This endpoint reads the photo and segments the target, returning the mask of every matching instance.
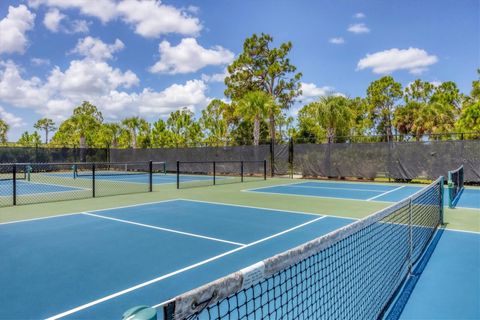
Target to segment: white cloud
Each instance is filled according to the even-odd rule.
[[[122,0],[117,6],[118,13],[122,16],[123,20],[134,26],[136,33],[148,38],[153,38],[161,36],[162,34],[175,33],[186,35],[196,35],[202,28],[201,24],[198,18],[190,16],[186,11],[182,11],[172,6],[163,4],[159,1]]]
[[[367,24],[362,23],[358,23],[356,24],[350,25],[347,30],[350,32],[358,34],[363,33],[369,33],[370,31],[370,29],[365,25]]]
[[[117,120],[123,117],[135,114],[143,116],[166,116],[171,112],[183,107],[195,110],[206,105],[210,99],[205,95],[208,88],[205,82],[201,80],[190,80],[183,84],[174,84],[160,91],[156,91],[148,88],[138,92],[124,90],[124,88],[131,88],[138,84],[138,79],[134,73],[130,71],[123,72],[110,66],[106,62],[85,59],[71,61],[70,66],[65,70],[61,70],[58,66],[53,68],[48,78],[43,81],[35,77],[28,79],[22,78],[22,69],[11,61],[0,61],[0,100],[16,107],[31,109],[43,116],[48,116],[58,121],[63,120],[70,115],[74,107],[83,101],[87,100],[98,106],[104,115],[105,119]]]
[[[209,65],[224,65],[229,63],[234,59],[234,54],[230,51],[220,46],[215,46],[210,49],[207,49],[199,45],[194,38],[185,38],[176,46],[172,47],[168,41],[162,41],[159,45],[159,51],[162,58],[150,68],[150,72],[155,73],[165,73],[174,74],[195,72]]]
[[[429,55],[425,50],[416,48],[402,49],[393,48],[393,49],[377,52],[372,54],[368,54],[357,63],[357,70],[361,70],[371,68],[374,73],[379,74],[387,74],[399,70],[408,70],[410,73],[418,75],[426,71],[428,66],[436,63],[439,59],[434,55]]]
[[[362,19],[366,17],[366,15],[364,13],[360,12],[356,13],[355,13],[353,17],[357,19]]]
[[[318,87],[318,86],[313,83],[306,83],[302,82],[301,84],[302,94],[299,99],[304,103],[309,103],[314,101],[318,99],[319,97],[328,95],[334,93],[334,88],[329,86]]]
[[[31,58],[30,60],[32,64],[32,65],[37,66],[43,66],[50,65],[50,61],[49,59],[37,58]]]
[[[41,5],[45,5],[49,7],[52,7],[64,9],[70,9],[74,8],[79,10],[82,14],[95,17],[99,19],[104,23],[109,21],[116,17],[117,12],[116,7],[115,1],[111,0],[29,0],[28,2],[31,7],[36,8]]]
[[[15,116],[14,114],[7,112],[1,105],[0,108],[0,119],[4,120],[7,124],[9,124],[12,128],[16,128],[21,127],[25,125],[25,123],[21,117]]]
[[[52,9],[51,9],[46,13],[44,18],[43,23],[47,29],[55,33],[59,31],[61,22],[66,16],[59,11],[58,9],[54,8]]]
[[[24,53],[28,42],[26,32],[34,28],[34,24],[35,14],[29,11],[25,5],[20,5],[17,7],[9,6],[8,12],[7,16],[0,21],[0,53],[12,53],[16,52],[20,53]]]
[[[87,33],[89,30],[89,23],[84,20],[76,20],[70,21],[66,15],[62,13],[56,8],[51,8],[45,15],[43,22],[46,28],[52,32],[56,33],[61,32],[69,34],[80,33]]]
[[[75,48],[72,52],[86,57],[95,60],[101,61],[111,59],[113,58],[113,54],[121,50],[125,47],[122,41],[118,39],[115,40],[115,43],[111,44],[107,44],[99,39],[88,36],[80,40],[79,39]]]
[[[205,94],[207,87],[203,81],[199,80],[189,80],[184,85],[178,84],[174,84],[171,86],[160,92],[155,92],[145,88],[139,96],[139,110],[141,114],[149,114],[168,115],[171,111],[183,108],[187,108],[193,111],[200,106],[204,106],[208,103],[208,99]]]
[[[333,37],[335,38],[330,38],[329,41],[330,43],[335,44],[344,44],[345,42],[344,38],[340,37]]]

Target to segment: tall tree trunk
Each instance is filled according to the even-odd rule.
[[[254,121],[254,128],[253,132],[254,140],[254,145],[259,145],[260,127],[260,119],[258,115],[256,115]]]
[[[328,128],[327,129],[327,135],[328,143],[332,143],[334,142],[335,130],[334,128],[330,127]]]
[[[132,132],[132,146],[135,150],[137,147],[137,137],[136,132],[134,129]]]
[[[48,142],[48,128],[45,128],[45,144],[49,143]]]

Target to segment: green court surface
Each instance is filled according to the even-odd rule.
[[[242,192],[246,190],[302,182],[315,182],[315,180],[278,178],[270,178],[265,181],[257,181],[177,190],[174,184],[155,185],[152,193],[141,193],[64,201],[0,208],[0,222],[5,222],[37,218],[79,212],[123,206],[178,198],[207,201],[284,210],[298,211],[326,215],[354,218],[359,219],[390,205],[392,203],[335,198],[307,197],[258,192]],[[445,221],[447,229],[470,231],[480,232],[480,210],[460,208],[452,209],[445,207]],[[397,186],[396,184],[385,184],[357,182],[363,186],[376,186],[380,185]],[[418,187],[422,185],[406,185]]]

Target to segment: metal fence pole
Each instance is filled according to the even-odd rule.
[[[241,161],[241,182],[245,181],[244,180],[244,163],[245,162]]]
[[[217,184],[216,183],[216,163],[217,162],[213,161],[213,185]]]
[[[149,192],[152,192],[153,190],[153,162],[151,159],[149,162]]]
[[[95,174],[96,168],[95,163],[92,163],[92,197],[95,198],[96,194],[96,190],[95,185],[96,185],[95,181],[96,179]]]
[[[16,175],[17,169],[16,164],[13,164],[12,170],[13,174],[13,180],[12,178],[13,187],[13,195],[12,193],[13,199],[13,205],[15,206],[17,203],[17,193],[16,184],[17,186],[16,179]]]
[[[266,180],[267,174],[267,160],[264,160],[264,180]]]
[[[179,189],[180,183],[180,163],[178,160],[176,164],[176,168],[177,184],[177,189]]]

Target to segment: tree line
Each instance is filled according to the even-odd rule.
[[[253,35],[245,40],[242,53],[228,67],[228,75],[225,79],[225,96],[229,102],[217,99],[211,101],[202,111],[200,117],[196,119],[194,113],[186,108],[172,112],[166,120],[160,119],[150,124],[143,118],[136,116],[126,118],[118,122],[105,122],[99,108],[86,101],[74,109],[72,115],[57,127],[53,120],[46,118],[40,119],[33,127],[43,134],[43,140],[38,132],[24,132],[16,144],[24,146],[44,144],[48,146],[70,146],[108,148],[180,147],[206,144],[211,145],[228,145],[259,144],[268,141],[285,141],[291,138],[304,142],[337,142],[350,136],[368,137],[374,135],[381,136],[381,141],[391,141],[394,135],[401,135],[406,138],[420,140],[427,136],[460,132],[471,133],[470,138],[480,138],[480,68],[477,72],[479,79],[472,81],[471,91],[467,94],[461,93],[454,81],[449,81],[438,84],[418,79],[404,87],[391,76],[384,76],[370,83],[364,97],[350,97],[333,93],[321,97],[316,101],[303,105],[296,116],[287,116],[289,109],[298,101],[302,94],[301,81],[302,75],[290,61],[288,57],[292,49],[292,42],[286,42],[277,47],[273,47],[273,39],[269,34]],[[0,118],[0,143],[7,143],[8,124]],[[53,137],[49,140],[49,134],[54,133]]]

